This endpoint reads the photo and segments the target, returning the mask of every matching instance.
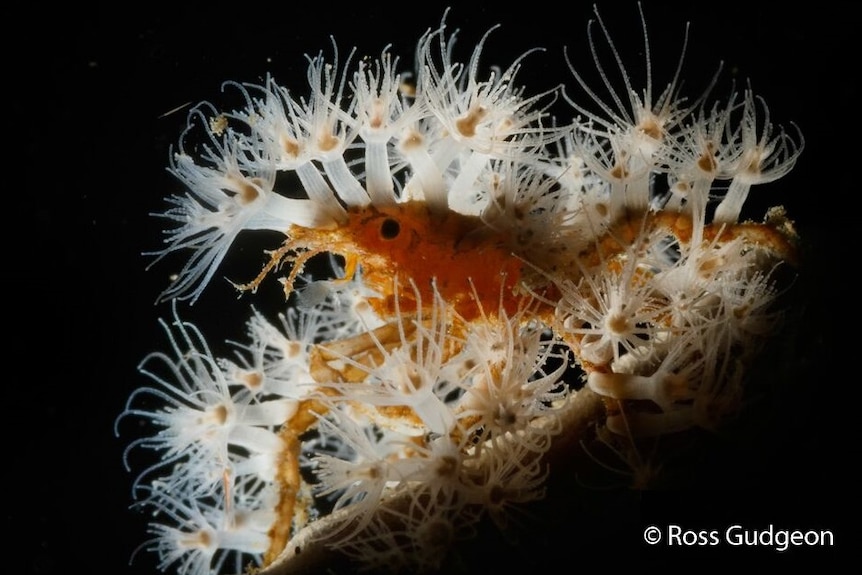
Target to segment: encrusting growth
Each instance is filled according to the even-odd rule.
[[[624,460],[637,461],[638,440],[694,429],[717,429],[744,397],[747,367],[781,320],[779,271],[796,263],[794,226],[779,206],[758,221],[740,219],[751,187],[784,176],[804,148],[802,137],[774,127],[765,104],[750,88],[713,103],[710,88],[691,101],[682,96],[682,61],[662,91],[654,82],[645,27],[646,86],[639,92],[600,17],[589,28],[597,70],[611,96],[607,102],[587,84],[575,59],[568,57],[573,78],[599,108],[592,112],[562,87],[530,97],[516,81],[527,53],[506,68],[481,68],[491,31],[477,45],[467,65],[454,60],[455,35],[443,23],[420,38],[411,90],[388,50],[375,59],[309,57],[308,92],[300,97],[268,78],[260,85],[233,84],[245,106],[226,112],[207,102],[195,107],[168,168],[187,189],[167,199],[165,247],[151,255],[188,254],[188,261],[161,298],[172,302],[172,321],[163,323],[172,351],[149,354],[139,368],[152,382],[132,394],[119,420],[145,419],[154,429],[128,446],[158,451],[160,459],[133,482],[136,505],[154,512],[150,539],[141,546],[158,554],[161,568],[183,574],[238,573],[252,565],[268,574],[285,573],[312,553],[341,553],[363,568],[434,570],[454,542],[471,535],[485,516],[505,530],[512,510],[543,497],[551,462],[586,429],[571,419],[590,393],[601,397],[603,410],[589,411],[591,432]],[[257,229],[284,234],[259,276],[235,283],[242,292],[253,292],[272,275],[282,274],[287,307],[275,322],[253,308],[243,341],[231,341],[224,357],[184,315],[180,300],[198,301],[239,235]],[[576,118],[566,125],[548,112],[555,101],[572,103]],[[612,50],[614,74],[599,62],[595,46],[602,42]],[[614,92],[613,75],[622,78],[622,91]]]

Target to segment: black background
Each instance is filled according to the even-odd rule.
[[[115,438],[113,424],[131,391],[146,382],[135,370],[145,353],[166,346],[156,319],[169,315],[168,305],[153,303],[173,270],[168,264],[146,272],[143,253],[160,245],[160,221],[147,215],[162,208],[164,197],[180,188],[165,171],[169,150],[185,123],[185,111],[167,113],[190,102],[219,101],[222,81],[259,82],[270,71],[283,85],[305,87],[306,54],[329,49],[331,34],[344,55],[350,47],[375,57],[387,43],[409,68],[418,36],[439,24],[445,4],[285,2],[274,8],[247,2],[219,5],[179,3],[169,6],[76,4],[74,9],[52,9],[6,23],[27,38],[6,48],[5,195],[6,199],[6,385],[13,393],[4,401],[6,449],[11,457],[4,470],[7,532],[22,538],[5,553],[8,573],[153,573],[154,557],[144,552],[129,566],[131,551],[146,538],[146,517],[129,509],[132,474],[123,469],[122,451],[135,434],[127,427]],[[796,169],[779,182],[753,190],[750,215],[758,219],[767,205],[784,204],[799,227],[806,257],[793,306],[795,319],[769,365],[757,373],[768,399],[693,460],[668,491],[632,495],[611,489],[557,491],[538,511],[546,514],[540,554],[480,537],[464,561],[466,571],[492,564],[515,571],[559,555],[568,573],[596,559],[612,567],[620,556],[681,558],[673,552],[645,551],[639,532],[649,523],[689,522],[698,528],[722,528],[728,521],[834,529],[839,550],[854,545],[842,522],[859,493],[852,481],[858,431],[853,429],[859,311],[848,286],[858,264],[858,90],[855,86],[857,40],[848,3],[824,2],[788,5],[735,0],[718,2],[644,2],[658,84],[667,81],[676,61],[686,21],[692,21],[685,80],[690,96],[697,95],[721,59],[726,65],[719,87],[751,79],[754,90],[766,99],[776,124],[798,123],[807,140]],[[563,47],[589,72],[590,61],[585,32],[593,4],[570,2],[564,9],[545,2],[477,3],[452,9],[448,22],[459,30],[460,59],[467,59],[478,38],[492,25],[501,24],[486,46],[483,62],[504,65],[534,45],[548,50],[527,58],[520,78],[530,94],[562,82],[575,87],[564,61]],[[241,335],[250,300],[239,301],[227,283],[213,282],[201,301],[182,315],[200,324],[214,340]],[[641,54],[637,8],[635,2],[598,2],[602,14],[635,70]],[[259,267],[261,247],[252,240],[238,245],[229,264],[241,273]],[[769,560],[807,555],[826,560],[833,552],[800,550],[762,554]],[[277,295],[264,289],[255,304]]]

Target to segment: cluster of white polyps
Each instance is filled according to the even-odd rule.
[[[794,258],[794,231],[779,207],[758,223],[739,219],[750,188],[788,173],[802,149],[802,139],[773,128],[765,104],[748,89],[717,103],[682,98],[678,76],[658,94],[648,73],[647,89],[638,93],[622,68],[623,91],[604,104],[573,66],[574,79],[597,104],[592,112],[561,88],[528,97],[514,82],[527,54],[507,68],[482,73],[483,38],[466,65],[453,60],[455,34],[447,35],[445,24],[420,38],[415,76],[401,76],[390,53],[352,63],[309,57],[308,94],[298,95],[269,79],[261,85],[231,84],[245,104],[227,112],[205,103],[193,109],[169,169],[187,187],[161,215],[171,223],[158,259],[179,252],[190,256],[162,297],[174,301],[173,321],[165,324],[172,352],[150,354],[140,368],[153,382],[133,393],[121,418],[140,417],[155,428],[130,446],[156,450],[161,458],[134,482],[137,504],[154,512],[152,538],[142,546],[158,552],[161,566],[187,575],[242,570],[248,563],[285,571],[307,543],[323,541],[364,565],[436,567],[452,542],[471,533],[484,516],[506,529],[510,510],[543,496],[548,453],[567,430],[566,410],[590,389],[604,398],[606,411],[595,424],[620,437],[642,437],[717,426],[741,399],[746,366],[777,324],[775,267]],[[180,319],[177,300],[197,300],[242,231],[269,230],[285,235],[259,276],[236,286],[249,293],[281,269],[288,308],[276,319],[254,310],[244,341],[221,358],[193,325]],[[548,116],[551,103],[572,102],[577,117],[568,125]]]

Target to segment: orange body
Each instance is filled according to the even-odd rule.
[[[512,254],[507,239],[489,228],[478,218],[449,211],[442,213],[432,212],[423,202],[411,202],[380,208],[371,207],[350,212],[348,223],[331,233],[334,245],[329,248],[360,264],[365,284],[383,296],[371,303],[384,318],[395,313],[396,299],[399,310],[408,312],[416,309],[416,298],[421,298],[423,306],[433,303],[435,285],[440,296],[466,320],[475,319],[481,312],[492,313],[502,307],[508,311],[516,309],[520,300],[519,289],[523,262]],[[395,278],[401,288],[395,293]]]

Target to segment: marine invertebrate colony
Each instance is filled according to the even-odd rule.
[[[623,92],[613,91],[610,73],[596,63],[611,95],[605,100],[585,82],[575,61],[570,76],[594,101],[590,107],[575,100],[565,87],[532,95],[517,83],[524,56],[505,68],[482,69],[486,35],[466,64],[454,60],[455,37],[443,22],[418,41],[415,77],[400,74],[399,60],[386,50],[376,59],[309,57],[307,92],[299,94],[269,78],[260,85],[229,83],[244,104],[225,111],[207,102],[195,107],[168,167],[186,190],[167,199],[165,247],[154,255],[189,254],[185,265],[161,297],[174,302],[172,320],[163,322],[171,350],[147,355],[140,370],[153,381],[132,394],[120,419],[142,418],[155,429],[129,446],[156,450],[162,459],[140,475],[133,486],[138,505],[155,513],[147,548],[159,553],[161,566],[182,573],[241,572],[248,564],[287,573],[302,544],[335,547],[362,566],[435,568],[453,539],[469,535],[483,516],[506,528],[511,509],[542,497],[549,451],[575,432],[566,415],[586,393],[601,395],[605,409],[594,423],[617,452],[636,451],[638,439],[699,427],[715,428],[736,408],[745,388],[745,369],[780,319],[775,269],[795,259],[793,226],[780,207],[771,208],[760,222],[741,219],[750,188],[786,175],[802,150],[802,139],[772,125],[767,107],[749,88],[714,101],[708,89],[692,100],[681,95],[680,71],[658,92],[647,63],[646,86],[638,89],[618,58]],[[244,341],[231,343],[233,354],[218,354],[180,308],[182,300],[198,301],[239,235],[260,229],[284,234],[258,276],[236,280],[238,290],[253,293],[274,275],[284,284],[285,309],[277,318],[252,309]],[[569,124],[549,116],[550,105],[560,98],[575,110]],[[599,18],[592,43],[614,44]]]

